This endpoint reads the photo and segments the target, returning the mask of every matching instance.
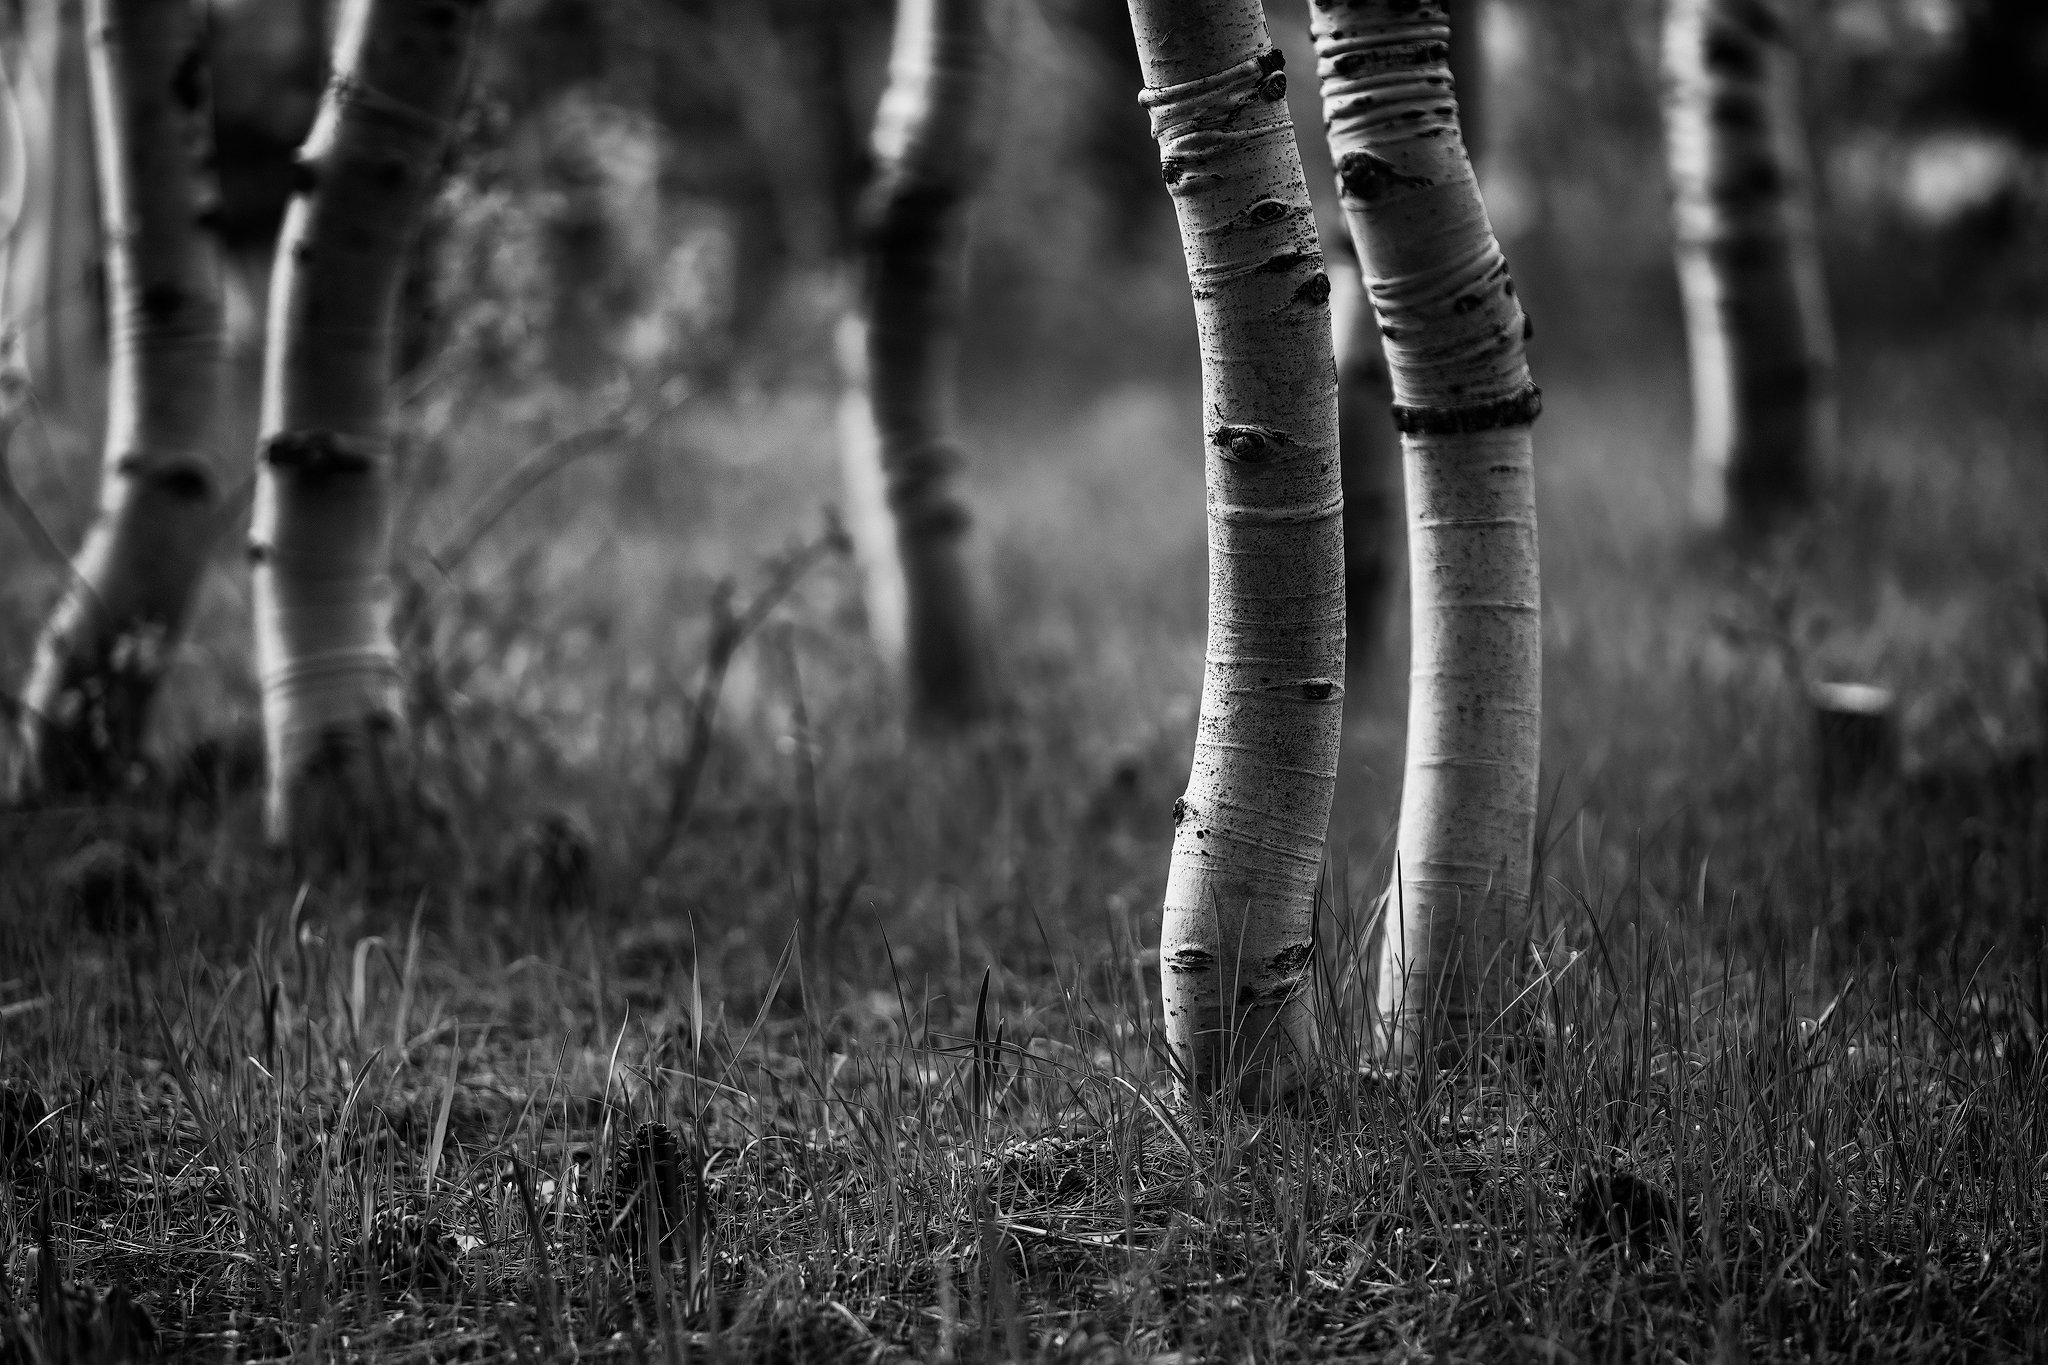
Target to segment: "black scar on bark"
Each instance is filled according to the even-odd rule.
[[[191,301],[191,297],[185,290],[174,284],[158,283],[147,287],[142,291],[140,306],[143,316],[152,323],[163,324],[174,321]]]
[[[1707,36],[1704,54],[1705,64],[1712,70],[1736,78],[1753,79],[1762,73],[1762,55],[1752,38],[1718,29]]]
[[[1177,950],[1168,956],[1166,962],[1169,969],[1177,973],[1189,974],[1206,972],[1214,968],[1215,956],[1206,950],[1191,947]]]
[[[1364,151],[1352,151],[1341,157],[1337,169],[1338,180],[1345,193],[1364,203],[1371,203],[1392,190],[1429,187],[1435,183],[1426,177],[1409,175],[1399,170],[1386,160]]]
[[[1210,432],[1210,440],[1225,458],[1247,464],[1260,463],[1279,452],[1279,448],[1287,444],[1287,438],[1278,432],[1247,426],[1222,425]]]
[[[204,51],[197,45],[185,53],[174,72],[171,89],[174,100],[183,109],[189,112],[197,112],[205,106],[207,91],[207,69]]]
[[[175,499],[196,502],[208,500],[212,493],[212,481],[204,469],[183,461],[157,462],[142,454],[131,453],[121,456],[115,463],[116,472],[121,476],[135,479]]]
[[[1268,966],[1275,972],[1287,975],[1298,973],[1306,967],[1314,951],[1309,943],[1297,943],[1286,948],[1270,959]]]
[[[1452,407],[1428,407],[1393,405],[1396,428],[1404,434],[1433,435],[1466,434],[1532,424],[1542,411],[1540,388],[1531,383],[1516,395],[1486,402]]]
[[[1326,274],[1319,272],[1298,286],[1293,295],[1294,301],[1313,303],[1322,303],[1327,301],[1331,292],[1331,284]]]
[[[1732,91],[1718,94],[1710,101],[1708,117],[1715,126],[1725,129],[1743,131],[1755,131],[1763,129],[1767,121],[1761,100],[1750,92]]]
[[[371,458],[330,431],[286,431],[274,434],[263,442],[259,454],[261,460],[274,469],[310,477],[340,474],[359,474],[369,471],[375,463]]]

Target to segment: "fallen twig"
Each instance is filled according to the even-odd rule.
[[[637,439],[685,405],[689,395],[683,393],[629,420],[627,414],[631,398],[621,400],[598,422],[548,441],[525,455],[458,518],[455,527],[424,557],[441,575],[448,576],[502,518],[537,487],[578,460],[615,442]]]

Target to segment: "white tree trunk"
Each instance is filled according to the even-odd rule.
[[[1317,1057],[1311,990],[1314,904],[1340,741],[1344,658],[1342,495],[1336,443],[1336,389],[1326,277],[1285,98],[1285,78],[1257,0],[1130,0],[1153,127],[1177,211],[1195,305],[1203,360],[1210,575],[1208,644],[1196,752],[1188,789],[1178,803],[1160,947],[1168,1039],[1190,1085],[1203,1094],[1228,1089],[1246,1102],[1268,1102],[1310,1076]]]
[[[1541,647],[1531,425],[1541,406],[1523,355],[1527,323],[1484,211],[1460,136],[1448,60],[1449,26],[1442,0],[1315,0],[1314,24],[1329,140],[1349,224],[1383,328],[1406,464],[1413,640],[1407,761],[1398,837],[1399,870],[1388,902],[1378,998],[1397,1056],[1430,1039],[1458,1042],[1486,1022],[1499,997],[1493,988],[1527,916],[1538,774]]]
[[[112,358],[100,511],[73,565],[72,583],[42,634],[25,701],[23,788],[39,792],[108,791],[128,782],[141,755],[148,712],[205,565],[218,495],[217,460],[224,346],[219,249],[202,222],[210,205],[211,113],[207,90],[202,14],[196,0],[89,0],[91,91],[100,170]]]
[[[861,207],[861,317],[841,346],[861,345],[863,357],[841,357],[859,391],[844,402],[841,430],[851,527],[868,586],[867,605],[877,642],[905,671],[915,716],[928,721],[969,721],[987,711],[991,687],[964,548],[970,517],[958,491],[954,412],[955,366],[966,282],[968,207],[985,149],[985,94],[994,57],[987,0],[899,0],[889,82],[878,110],[872,143],[876,170]]]
[[[387,559],[393,489],[388,409],[397,298],[406,247],[435,188],[484,16],[485,0],[350,0],[340,26],[332,81],[301,156],[300,185],[282,230],[272,291],[254,532],[256,636],[270,774],[267,811],[272,838],[299,842],[387,824],[395,813],[400,713],[395,655],[389,629],[391,587]]]
[[[1695,511],[1704,523],[1744,533],[1760,532],[1810,503],[1817,467],[1832,451],[1836,425],[1832,339],[1816,242],[1795,64],[1782,11],[1773,0],[1669,0],[1664,41],[1667,137],[1674,206],[1675,254],[1686,318],[1695,414]]]
[[[98,201],[85,36],[84,0],[26,0],[14,82],[27,170],[23,208],[8,266],[6,312],[39,403],[69,437],[88,443],[103,432],[108,353],[101,285],[100,205]]]

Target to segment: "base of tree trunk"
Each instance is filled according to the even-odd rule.
[[[266,808],[266,825],[270,840],[286,849],[306,869],[379,881],[406,877],[408,870],[447,864],[453,836],[446,813],[427,797],[402,726],[389,716],[373,716],[362,724],[332,729],[318,737],[307,758],[291,773],[272,775]]]

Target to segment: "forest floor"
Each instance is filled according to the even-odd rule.
[[[1398,677],[1356,708],[1318,966],[1334,1083],[1310,1103],[1258,1117],[1179,1104],[1159,1059],[1156,943],[1172,801],[1187,771],[1202,645],[1202,500],[1193,387],[1122,387],[1043,419],[996,414],[975,433],[973,483],[1010,710],[982,733],[948,742],[906,736],[839,560],[815,568],[735,654],[686,830],[655,876],[642,875],[688,741],[716,581],[751,599],[789,547],[816,538],[832,469],[829,403],[780,395],[710,401],[562,472],[443,578],[411,552],[422,605],[406,650],[422,770],[443,818],[415,854],[304,878],[258,839],[242,574],[217,573],[165,714],[167,752],[222,735],[176,773],[177,800],[0,815],[0,1360],[206,1358],[1222,1361],[1253,1359],[1770,1360],[2048,1357],[2048,981],[2042,961],[2048,814],[2033,782],[2048,648],[2036,575],[2048,502],[2048,327],[1849,352],[1845,439],[1824,514],[1800,536],[1740,558],[1686,533],[1683,381],[1676,367],[1547,375],[1542,464],[1547,706],[1540,907],[1521,1004],[1464,1066],[1421,1075],[1378,1072],[1361,1044],[1360,966],[1386,864],[1401,750]],[[1903,699],[1906,774],[1824,809],[1816,800],[1802,678],[1884,682]],[[456,464],[405,543],[433,547],[491,474],[575,421],[508,404],[464,420]],[[0,599],[10,678],[54,579],[16,561]],[[45,464],[16,470],[66,534],[81,515],[76,477]],[[665,1218],[615,1217],[647,1169]]]

